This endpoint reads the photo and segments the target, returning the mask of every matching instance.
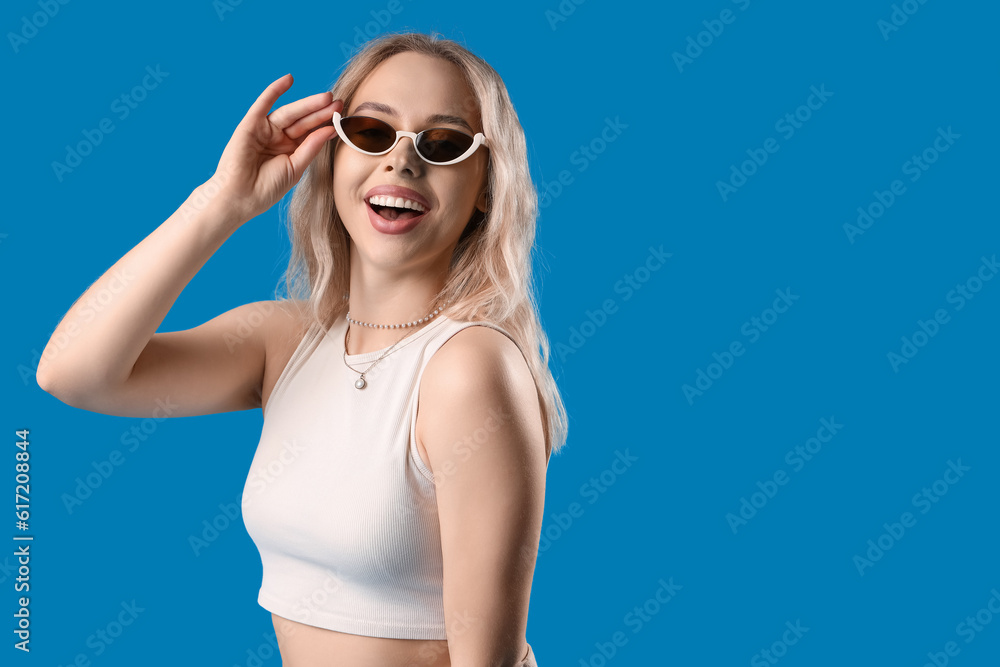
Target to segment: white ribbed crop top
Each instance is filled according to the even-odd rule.
[[[346,318],[339,318],[326,335],[316,323],[306,333],[269,394],[260,439],[241,498],[245,527],[260,552],[263,575],[257,603],[279,616],[313,626],[365,636],[412,639],[447,639],[444,620],[442,554],[433,474],[419,455],[414,434],[419,381],[431,356],[454,334],[469,326],[483,325],[510,334],[489,322],[458,322],[441,315],[407,337],[367,375],[365,389],[354,388],[359,374],[346,367],[343,360]],[[386,349],[347,357],[349,364],[362,372]]]

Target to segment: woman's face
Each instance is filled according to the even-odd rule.
[[[365,155],[336,139],[334,149],[334,203],[352,241],[361,260],[383,268],[419,270],[436,262],[447,267],[458,239],[476,209],[484,210],[487,178],[487,151],[481,145],[473,155],[458,163],[444,166],[427,163],[416,153],[413,142],[403,136],[390,152],[379,156]],[[366,115],[386,121],[395,129],[418,133],[433,127],[449,127],[472,135],[482,131],[480,115],[471,90],[457,67],[446,60],[412,52],[403,52],[383,61],[363,82],[341,115]],[[415,227],[400,233],[391,233],[403,225],[403,219],[388,224],[378,218],[368,199],[372,190],[381,186],[394,186],[407,189],[395,194],[421,203],[427,209]],[[450,121],[432,118],[436,116],[452,116]],[[389,218],[395,214],[383,211]]]

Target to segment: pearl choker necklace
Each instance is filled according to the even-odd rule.
[[[438,314],[448,305],[449,301],[446,301],[431,313],[421,319],[406,323],[400,324],[375,324],[358,321],[351,318],[348,310],[346,318],[350,323],[371,328],[384,329],[392,329],[412,327],[428,321]]]

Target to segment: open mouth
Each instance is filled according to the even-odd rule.
[[[423,215],[426,211],[423,205],[417,202],[397,197],[385,196],[374,196],[366,200],[368,204],[377,215],[388,221],[404,221],[413,219]]]

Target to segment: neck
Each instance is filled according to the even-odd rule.
[[[425,318],[443,304],[437,296],[445,284],[447,267],[429,272],[425,266],[415,273],[405,269],[377,267],[356,260],[356,251],[352,250],[349,309],[351,319],[375,325],[405,324]],[[438,314],[422,323],[407,327],[392,329],[381,329],[349,323],[350,335],[348,354],[359,354],[383,349],[427,326],[442,315],[440,309]]]

